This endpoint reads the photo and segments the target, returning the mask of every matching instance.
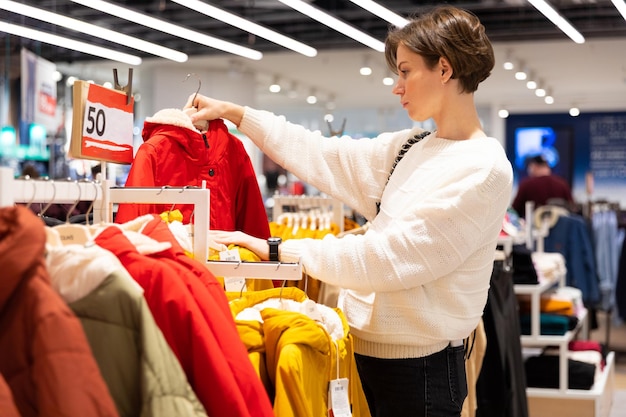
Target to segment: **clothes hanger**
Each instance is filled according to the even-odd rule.
[[[85,225],[70,223],[71,214],[78,205],[81,197],[81,188],[77,181],[74,181],[78,189],[78,195],[76,200],[72,206],[68,211],[66,215],[66,222],[63,224],[55,226],[52,228],[54,232],[58,233],[59,238],[63,245],[74,244],[84,245],[91,240],[91,235],[89,227]]]
[[[53,231],[52,227],[46,226],[45,225],[44,229],[46,237],[46,244],[53,246],[61,246],[62,243],[58,234]],[[50,201],[37,215],[37,216],[44,220],[44,215],[46,210],[53,204],[56,193],[56,188],[55,184],[52,180],[51,182],[53,190],[53,194]],[[30,205],[34,199],[37,193],[37,188],[36,181],[33,181],[34,191],[32,200],[27,204],[27,207],[30,207]]]
[[[558,220],[562,216],[569,216],[569,211],[562,207],[554,205],[546,205],[538,207],[535,211],[534,216],[534,220],[535,224],[541,226],[539,227],[547,226],[549,229],[555,226]]]
[[[52,185],[53,190],[53,194],[49,202],[42,208],[38,214],[38,216],[42,218],[43,220],[46,211],[51,207],[55,200],[56,194],[56,186],[54,180],[49,180],[49,181]],[[48,181],[48,180],[47,176],[44,180],[44,181]]]
[[[197,106],[195,105],[197,97],[201,88],[201,80],[199,76],[195,73],[188,73],[186,77],[183,81],[184,83],[190,76],[194,75],[198,81],[198,87],[196,91],[192,100],[192,107],[186,110],[186,114],[191,115],[197,111]],[[200,131],[205,133],[208,129],[208,125],[210,123],[206,120],[199,120],[194,123],[194,127]]]
[[[37,194],[37,187],[36,183],[30,175],[25,175],[21,177],[18,179],[22,179],[26,181],[26,182],[30,182],[33,186],[33,193],[31,197],[28,201],[25,206],[26,208],[30,208]]]

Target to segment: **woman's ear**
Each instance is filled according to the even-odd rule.
[[[451,77],[452,79],[453,72],[452,68],[450,64],[446,58],[442,57],[439,60],[439,65],[441,72],[441,80],[442,84],[445,84]]]

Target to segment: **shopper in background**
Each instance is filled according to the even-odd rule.
[[[482,24],[472,13],[445,5],[419,17],[401,29],[391,30],[387,38],[385,55],[389,68],[400,76],[393,90],[413,121],[433,119],[438,129],[430,134],[419,127],[382,134],[368,141],[323,136],[268,112],[202,96],[191,96],[186,106],[199,108],[191,120],[226,118],[233,123],[276,162],[306,183],[344,202],[372,222],[365,234],[319,239],[292,239],[279,244],[280,261],[288,262],[300,261],[310,276],[342,288],[339,305],[347,317],[354,340],[358,370],[372,416],[459,416],[467,392],[463,341],[478,325],[486,302],[497,239],[511,197],[512,169],[500,142],[484,133],[475,106],[473,93],[495,65],[493,51]],[[269,257],[267,242],[239,232],[213,231],[211,236],[218,242],[248,247],[266,261]]]
[[[525,215],[525,210],[526,202],[533,201],[536,208],[549,203],[557,203],[569,209],[573,207],[574,201],[572,196],[571,189],[567,182],[563,178],[552,173],[552,170],[546,159],[542,155],[537,155],[529,158],[527,162],[527,170],[528,176],[520,182],[517,193],[512,204],[513,209],[523,218]]]

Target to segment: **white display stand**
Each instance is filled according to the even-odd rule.
[[[285,280],[302,280],[302,268],[300,263],[263,262],[237,262],[208,260],[209,247],[208,242],[208,236],[210,213],[210,190],[205,188],[171,187],[161,188],[128,187],[112,188],[108,187],[108,191],[105,195],[109,208],[109,213],[112,213],[112,204],[117,203],[134,203],[167,204],[171,203],[182,204],[194,204],[194,212],[193,241],[194,258],[200,260],[204,259],[205,266],[216,276],[223,277],[238,277],[260,279]]]
[[[562,285],[563,277],[558,277],[554,279],[541,282],[537,285],[514,285],[515,294],[525,294],[531,296],[531,335],[521,335],[521,342],[523,347],[536,347],[559,346],[559,389],[527,387],[529,417],[552,417],[558,415],[562,415],[570,417],[608,417],[612,404],[614,379],[614,353],[610,352],[607,356],[605,367],[600,377],[596,378],[593,387],[589,390],[568,389],[568,345],[579,333],[588,334],[586,309],[579,316],[579,323],[576,329],[566,332],[563,336],[543,335],[539,333],[539,318],[540,298],[541,294],[557,285]]]
[[[588,338],[588,328],[587,311],[583,310],[579,315],[579,321],[576,328],[560,336],[540,334],[540,303],[542,294],[556,287],[565,285],[565,274],[548,279],[543,279],[537,284],[514,284],[514,292],[519,295],[525,295],[530,297],[531,309],[531,335],[521,335],[521,343],[523,347],[542,347],[555,346],[559,348],[559,388],[541,388],[527,387],[527,393],[529,417],[552,417],[556,416],[581,417],[609,417],[613,397],[615,364],[614,351],[607,355],[605,368],[590,390],[568,389],[568,343],[581,333]],[[526,235],[530,234],[537,242],[537,247],[543,250],[543,239],[546,235],[544,230],[527,230]],[[513,242],[511,238],[501,238],[498,243],[509,250]]]

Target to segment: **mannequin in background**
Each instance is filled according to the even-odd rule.
[[[342,288],[338,306],[345,313],[353,337],[357,367],[372,417],[421,416],[459,417],[467,391],[463,341],[479,324],[487,299],[496,243],[511,196],[512,169],[500,141],[485,134],[473,100],[479,84],[490,75],[495,61],[492,46],[477,16],[453,6],[441,6],[422,14],[404,27],[391,30],[386,40],[385,55],[389,69],[399,76],[393,91],[412,120],[422,122],[432,118],[438,130],[431,133],[417,126],[363,140],[329,138],[268,112],[193,94],[185,106],[198,108],[191,120],[229,119],[273,160],[306,183],[348,205],[372,222],[364,234],[318,239],[288,239],[278,246],[278,256],[282,262],[300,261],[310,276]],[[268,242],[241,232],[211,231],[216,242],[247,247],[266,260],[270,258]]]
[[[516,195],[513,201],[512,206],[522,218],[525,216],[525,206],[527,201],[534,201],[535,208],[550,203],[550,200],[559,200],[565,203],[566,208],[571,209],[574,203],[570,187],[564,179],[552,173],[552,170],[544,156],[538,155],[528,159],[527,166],[527,171],[529,176],[521,181]]]

